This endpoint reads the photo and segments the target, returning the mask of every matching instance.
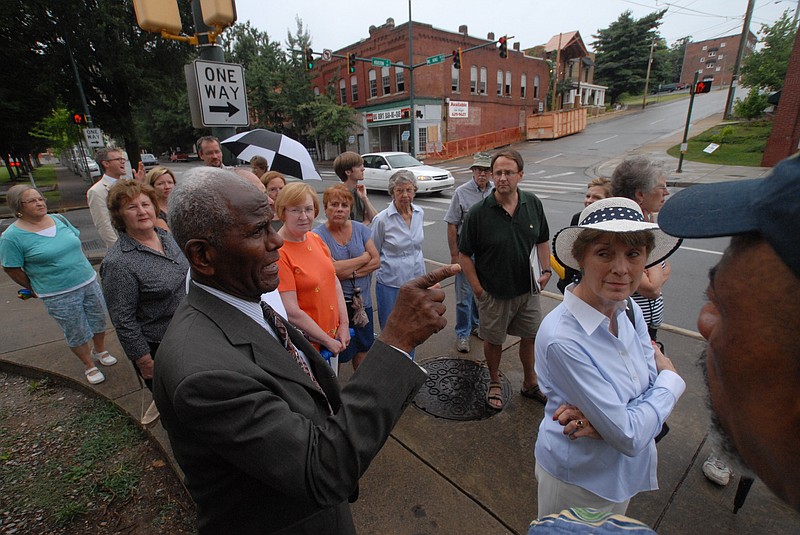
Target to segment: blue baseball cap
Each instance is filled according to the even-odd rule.
[[[755,231],[762,235],[788,267],[800,278],[800,184],[800,160],[797,153],[781,162],[765,178],[692,186],[674,195],[664,205],[658,215],[658,223],[662,230],[671,235],[684,238],[706,238],[737,235]]]

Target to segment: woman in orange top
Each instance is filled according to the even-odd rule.
[[[291,323],[303,331],[317,349],[324,347],[336,355],[347,347],[350,339],[347,312],[342,289],[336,274],[330,252],[321,238],[310,231],[319,212],[319,202],[316,192],[304,182],[290,183],[282,189],[275,201],[276,212],[283,225],[279,232],[285,243],[280,249],[279,274],[280,282],[278,288]]]

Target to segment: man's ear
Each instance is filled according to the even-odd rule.
[[[217,251],[214,247],[209,244],[206,240],[200,239],[192,239],[187,242],[184,248],[184,253],[188,261],[194,272],[198,273],[206,277],[212,277],[215,271],[214,268]]]

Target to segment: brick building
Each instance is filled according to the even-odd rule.
[[[441,143],[510,128],[524,127],[527,116],[544,110],[548,84],[548,65],[543,59],[530,57],[519,51],[519,43],[508,49],[507,58],[500,58],[495,36],[491,33],[484,39],[468,35],[467,26],[461,26],[458,33],[438,29],[428,24],[416,22],[412,23],[413,61],[409,62],[409,23],[396,26],[391,18],[384,25],[370,27],[368,38],[333,52],[344,57],[353,52],[360,59],[384,58],[392,61],[390,66],[376,66],[370,61],[356,61],[354,73],[350,73],[347,59],[334,57],[331,61],[317,61],[314,67],[312,83],[316,93],[325,93],[329,87],[337,91],[337,102],[356,108],[363,130],[354,134],[347,148],[362,153],[376,151],[408,151],[412,110],[410,97],[411,73],[404,65],[413,64],[414,116],[418,154],[435,151]],[[462,68],[456,70],[452,56],[438,63],[426,64],[426,59],[441,55],[450,56],[458,48],[462,48]],[[465,50],[481,45],[487,45],[473,50]]]
[[[768,167],[773,166],[783,159],[797,152],[800,147],[800,39],[795,38],[792,52],[788,63],[787,70],[776,111],[772,130],[767,142],[761,165]]]
[[[691,42],[687,44],[681,73],[680,82],[689,84],[693,82],[695,72],[700,72],[699,80],[712,81],[712,85],[723,87],[731,84],[732,74],[742,34],[737,34],[696,42]],[[745,49],[745,55],[751,53],[757,43],[757,37],[750,31]]]

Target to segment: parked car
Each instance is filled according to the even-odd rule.
[[[153,154],[147,153],[143,153],[139,156],[145,168],[149,168],[158,165],[158,160]]]
[[[170,156],[170,161],[173,162],[187,162],[189,161],[189,157],[187,153],[183,152],[172,152]]]
[[[439,192],[454,186],[454,179],[451,173],[445,169],[426,165],[416,159],[406,152],[381,152],[362,155],[365,167],[363,184],[368,189],[373,190],[388,191],[388,181],[392,174],[399,170],[406,169],[413,173],[417,181],[418,193],[432,193]]]
[[[82,164],[79,158],[78,163],[78,169],[79,170],[75,171],[83,176],[87,176],[87,169],[90,178],[99,178],[103,174],[95,160],[87,156]]]

